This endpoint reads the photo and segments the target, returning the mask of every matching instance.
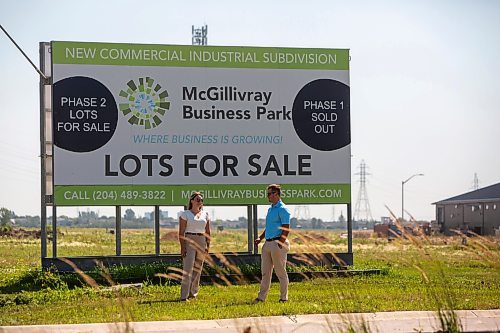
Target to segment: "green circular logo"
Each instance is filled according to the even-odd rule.
[[[170,107],[170,102],[167,100],[168,94],[167,90],[162,90],[162,87],[151,78],[149,77],[136,79],[138,81],[130,80],[127,84],[127,89],[120,91],[119,95],[128,101],[119,105],[121,112],[128,117],[128,122],[132,125],[144,126],[145,129],[151,129],[159,126],[162,122],[162,118]]]

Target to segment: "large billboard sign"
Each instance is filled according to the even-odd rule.
[[[288,203],[351,203],[349,52],[343,49],[324,49],[156,45],[72,42],[52,42],[53,106],[52,126],[54,142],[54,204],[59,205],[184,205],[191,191],[201,190],[209,204],[262,204],[267,202],[265,186],[270,183],[282,183],[284,200]]]

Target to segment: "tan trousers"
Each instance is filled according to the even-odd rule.
[[[261,263],[261,267],[262,277],[260,289],[258,296],[258,299],[265,301],[269,291],[271,282],[273,267],[280,283],[280,300],[288,300],[288,286],[289,282],[286,270],[287,254],[289,250],[289,243],[287,239],[286,246],[279,247],[277,241],[266,241],[262,248]]]
[[[199,289],[199,285],[202,269],[206,254],[205,250],[207,245],[205,235],[185,235],[186,239],[186,255],[183,259],[183,272],[181,286],[181,299],[185,299],[197,296]]]

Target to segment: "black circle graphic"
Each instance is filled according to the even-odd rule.
[[[53,124],[54,144],[63,149],[74,152],[88,152],[93,151],[105,145],[112,137],[116,129],[118,118],[118,112],[115,100],[110,91],[101,83],[94,79],[86,77],[71,77],[59,81],[54,84],[53,91]]]
[[[295,98],[292,111],[293,123],[296,132],[300,139],[311,148],[322,151],[332,151],[344,147],[350,143],[350,87],[338,81],[330,79],[319,79],[310,82],[301,89]]]

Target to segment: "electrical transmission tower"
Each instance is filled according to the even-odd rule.
[[[477,173],[474,173],[474,176],[472,188],[474,190],[478,190],[480,188],[479,185],[479,180],[477,176]]]
[[[192,24],[192,45],[207,45],[207,41],[208,27],[209,26],[205,25],[201,27],[196,27]]]
[[[366,176],[371,174],[366,172],[366,165],[363,159],[359,167],[359,172],[354,175],[360,175],[360,187],[358,192],[358,196],[355,208],[354,219],[356,221],[372,221],[373,219],[371,213],[370,206],[366,189]]]
[[[309,220],[310,218],[309,206],[300,205],[296,205],[294,211],[294,217],[298,220]]]

